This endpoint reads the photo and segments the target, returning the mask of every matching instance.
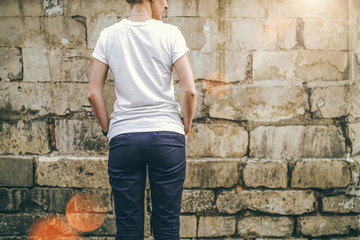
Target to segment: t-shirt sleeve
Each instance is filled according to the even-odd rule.
[[[91,55],[94,58],[104,63],[104,64],[108,65],[106,50],[105,41],[105,35],[104,31],[102,31],[98,39],[93,52]]]
[[[185,39],[182,34],[178,27],[176,27],[176,29],[174,32],[174,42],[172,52],[172,64],[173,64],[181,57],[185,54],[191,50],[187,47]]]

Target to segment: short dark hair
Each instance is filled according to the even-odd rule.
[[[130,4],[142,3],[144,1],[142,0],[125,0]]]

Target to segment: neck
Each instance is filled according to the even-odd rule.
[[[130,13],[129,18],[136,18],[141,17],[143,20],[143,18],[147,19],[151,19],[152,15],[151,6],[150,7],[150,2],[145,1],[141,4],[135,4],[132,8]]]

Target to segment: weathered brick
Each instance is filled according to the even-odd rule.
[[[210,156],[211,157],[241,157],[245,155],[247,151],[248,141],[248,133],[243,127],[239,127],[235,125],[217,124],[202,124],[193,124],[191,133],[189,137],[186,145],[187,149],[187,156],[192,157]]]
[[[64,4],[64,16],[75,16],[77,15],[87,17],[100,17],[106,15],[111,15],[120,16],[126,14],[130,9],[130,5],[125,2],[127,1],[107,0],[66,0],[66,4]]]
[[[313,191],[300,191],[296,190],[280,191],[276,190],[270,191],[260,191],[254,190],[250,191],[246,190],[236,192],[232,191],[224,191],[217,197],[216,205],[219,211],[225,213],[233,214],[242,210],[247,209],[275,214],[281,214],[286,215],[295,214],[297,215],[314,211],[316,198]]]
[[[360,153],[360,123],[355,123],[357,124],[350,124],[348,125],[349,129],[349,137],[352,144],[352,154],[355,155]]]
[[[4,212],[13,211],[17,211],[20,209],[20,205],[28,200],[29,192],[27,189],[0,189],[0,211]],[[3,183],[2,179],[1,179],[0,183]]]
[[[360,229],[360,221],[359,216],[304,216],[298,218],[297,225],[297,230],[300,234],[313,236],[314,237],[331,235],[335,234],[344,235],[349,234],[352,232],[358,232]]]
[[[66,157],[51,157],[41,156],[36,161],[36,170],[35,174],[36,184],[42,186],[69,187],[74,187],[105,188],[109,188],[107,169],[107,159],[102,157],[76,157],[72,156]]]
[[[50,212],[56,212],[65,213],[66,209],[70,199],[80,192],[85,192],[90,194],[95,198],[99,199],[98,206],[93,205],[90,207],[95,207],[100,208],[102,212],[109,212],[112,210],[111,197],[111,192],[106,189],[88,189],[81,191],[77,189],[59,188],[34,188],[31,193],[31,201],[40,206],[43,211]]]
[[[349,5],[342,0],[315,0],[310,2],[301,0],[280,0],[278,1],[268,1],[268,10],[270,16],[274,15],[285,16],[283,17],[302,18],[348,18],[349,14]]]
[[[337,195],[335,196],[327,197],[323,197],[322,200],[322,208],[324,212],[335,212],[346,213],[353,212],[360,213],[360,198],[356,196]]]
[[[65,154],[81,152],[96,153],[108,153],[108,145],[107,138],[103,136],[101,132],[101,128],[96,119],[76,120],[67,119],[65,120],[59,120],[55,121],[55,133],[56,145],[57,149],[61,154]]]
[[[0,236],[18,236],[27,235],[28,231],[36,220],[40,218],[41,217],[37,214],[0,214],[1,221],[0,222]]]
[[[266,80],[282,80],[293,81],[294,79],[309,82],[320,80],[326,81],[345,80],[349,79],[349,56],[348,52],[328,51],[256,51],[253,55],[253,63],[254,79],[255,81]]]
[[[226,49],[233,50],[244,50],[242,49],[251,50],[257,49],[270,50],[275,50],[277,45],[277,27],[273,25],[273,21],[269,21],[265,19],[259,18],[237,18],[227,22],[227,25],[230,25],[230,41],[225,42]],[[246,34],[243,33],[246,32]]]
[[[281,217],[257,216],[255,217],[244,217],[238,220],[237,227],[237,231],[240,236],[251,237],[291,237],[294,227],[294,222],[292,218],[286,217]]]
[[[187,237],[196,237],[197,223],[197,219],[195,215],[185,215],[187,216],[181,215],[180,218],[180,235],[182,238]]]
[[[291,159],[305,157],[315,157],[319,158],[324,157],[343,157],[345,153],[345,140],[340,129],[338,127],[329,125],[331,126],[283,126],[279,127],[269,126],[261,126],[256,128],[250,132],[250,157],[281,159]]]
[[[349,79],[349,53],[345,51],[299,51],[297,54],[294,69],[295,67],[295,78],[304,81],[310,82],[319,80],[328,81],[345,80]],[[311,88],[311,83],[309,85]]]
[[[311,112],[318,118],[322,117],[323,118],[336,118],[341,117],[347,115],[349,111],[348,106],[348,87],[344,86],[330,86],[328,87],[317,87],[312,90],[310,98]]]
[[[216,217],[200,217],[198,227],[198,236],[201,237],[215,237],[231,235],[235,233],[235,227],[236,221],[235,217],[225,217],[220,216]]]
[[[86,19],[81,16],[76,16],[71,18],[67,17],[53,17],[45,18],[44,21],[46,32],[48,36],[48,42],[51,47],[58,48],[82,48],[86,47]]]
[[[0,45],[3,46],[31,47],[45,47],[49,44],[46,42],[46,38],[43,27],[41,26],[41,22],[39,18],[35,17],[0,17]]]
[[[335,187],[345,187],[349,185],[351,178],[351,173],[349,165],[343,160],[333,159],[302,159],[304,160],[297,161],[291,173],[291,188],[319,188],[323,189]]]
[[[0,16],[12,17],[21,16],[28,16],[32,17],[37,16],[43,16],[44,12],[43,5],[44,0],[25,0],[19,1],[7,0],[3,0],[1,1],[0,2]]]
[[[195,17],[193,16],[198,16],[199,9],[198,5],[199,1],[195,2],[196,1],[183,0],[179,0],[181,1],[168,1],[168,6],[167,15],[168,17],[181,16],[190,16]],[[203,0],[199,0],[201,1]]]
[[[184,184],[184,188],[215,188],[222,187],[229,188],[237,184],[239,180],[239,168],[240,162],[239,160],[219,159],[208,159],[204,160],[187,160],[186,177]]]
[[[207,210],[214,209],[215,205],[215,195],[213,191],[209,190],[190,190],[184,189],[182,195],[182,201],[181,212],[186,213],[192,213],[199,212]]]
[[[107,214],[102,225],[100,227],[93,231],[89,232],[83,232],[82,235],[85,236],[115,236],[117,231],[116,226],[116,216],[114,215]],[[112,239],[114,239],[113,237]]]
[[[15,187],[33,187],[33,166],[34,158],[30,156],[1,156],[0,159],[0,186]],[[5,139],[4,137],[0,139]]]
[[[50,16],[53,15],[63,15],[64,9],[64,0],[44,0],[44,8],[46,15]]]
[[[307,49],[316,50],[349,50],[349,23],[348,19],[304,19],[304,23],[303,36],[304,44]]]
[[[25,120],[12,120],[8,121],[0,121],[0,139],[3,139],[0,142],[0,153],[4,154],[45,154],[50,152],[48,132],[48,126],[46,122],[41,120],[33,120],[29,121]]]
[[[266,0],[255,0],[251,1],[241,0],[232,0],[231,3],[231,17],[246,17],[261,18],[265,18],[267,14],[267,4]]]
[[[24,67],[24,81],[31,82],[47,82],[51,81],[56,82],[60,81],[73,82],[87,82],[91,67],[91,60],[90,55],[92,51],[87,50],[69,49],[66,50],[54,49],[49,50],[36,48],[22,48],[23,55]]]
[[[261,160],[259,161],[249,161],[243,170],[243,179],[246,186],[251,187],[255,187],[263,186],[269,188],[287,188],[287,161],[277,161]]]
[[[23,72],[22,55],[20,49],[18,48],[0,47],[0,77],[1,81],[7,81],[22,80],[23,78]]]
[[[234,120],[268,121],[275,122],[280,120],[303,116],[307,107],[307,96],[305,90],[301,87],[294,86],[290,87],[279,86],[273,87],[246,87],[231,85],[225,93],[212,99],[210,103],[209,113],[211,117],[222,118]]]

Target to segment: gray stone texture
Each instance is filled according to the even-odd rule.
[[[273,126],[261,126],[256,128],[250,132],[250,157],[281,159],[291,159],[311,157],[319,158],[326,157],[345,157],[345,140],[339,127],[329,125],[331,126],[281,126],[277,127]]]
[[[0,156],[0,186],[4,187],[32,187],[34,184],[33,178],[34,178],[33,172],[33,168],[34,158],[30,156],[29,157],[23,156]],[[11,193],[18,195],[18,194],[22,195],[21,192],[16,191]]]
[[[185,189],[182,194],[182,201],[181,212],[184,213],[193,213],[200,212],[208,210],[211,210],[215,208],[215,194],[213,191],[209,190],[191,190]]]
[[[224,217],[220,216],[216,217],[208,217],[204,216],[206,217],[200,217],[198,227],[198,236],[201,237],[217,237],[222,236],[231,235],[235,233],[235,227],[236,221],[235,217],[230,216],[228,217]]]
[[[246,209],[274,214],[291,215],[299,215],[305,213],[315,211],[315,204],[316,200],[314,192],[310,191],[288,190],[284,191],[274,190],[270,191],[270,190],[261,191],[255,190],[242,190],[237,192],[233,191],[223,191],[217,198],[216,205],[219,211],[223,213],[233,214]]]
[[[23,78],[23,69],[22,56],[21,52],[19,48],[7,47],[1,47],[0,50],[0,67],[1,65],[0,73],[0,77],[1,81],[15,81],[22,80]]]
[[[346,161],[337,159],[302,159],[304,160],[297,161],[291,173],[291,188],[318,188],[323,189],[336,187],[341,188],[347,187],[350,183],[351,179],[351,173],[349,164]]]
[[[277,160],[261,160],[257,161],[249,161],[246,165],[243,170],[243,178],[244,182],[247,187],[254,187],[254,188],[263,186],[269,188],[286,188],[288,179],[288,165],[286,161]]]

